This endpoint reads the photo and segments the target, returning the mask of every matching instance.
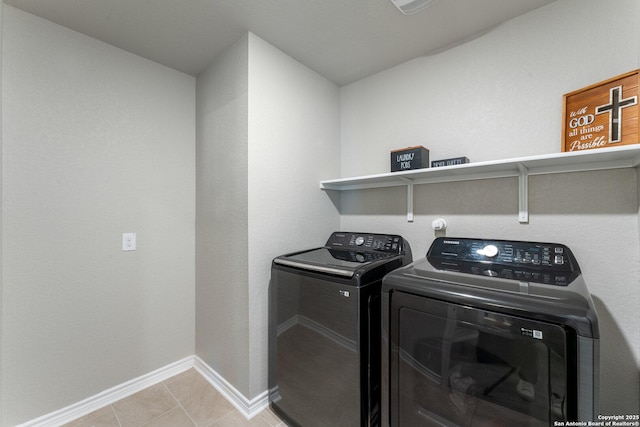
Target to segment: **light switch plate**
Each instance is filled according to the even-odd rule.
[[[125,251],[132,251],[136,250],[136,233],[123,233],[122,238],[122,250]]]

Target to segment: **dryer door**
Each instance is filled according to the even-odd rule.
[[[570,401],[576,394],[567,390],[567,352],[571,353],[569,332],[559,325],[530,320],[399,292],[392,292],[389,329],[390,337],[390,421],[392,426],[412,426],[452,425],[467,426],[497,425],[546,426],[553,425],[553,420],[567,420],[567,407],[575,407]]]

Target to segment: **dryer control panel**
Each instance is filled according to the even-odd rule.
[[[460,238],[437,238],[433,243],[427,255],[427,259],[434,267],[445,270],[462,272],[487,276],[558,285],[567,285],[580,274],[580,269],[576,260],[569,248],[563,244],[532,242]]]
[[[354,250],[363,251],[376,251],[388,253],[399,254],[404,253],[405,249],[404,241],[402,237],[398,235],[391,235],[364,233],[342,232],[333,232],[325,246],[329,248],[336,249]]]

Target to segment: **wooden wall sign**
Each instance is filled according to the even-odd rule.
[[[562,152],[577,151],[633,144],[639,143],[638,116],[639,108],[638,104],[639,70],[630,72],[564,95],[563,122],[563,135]]]

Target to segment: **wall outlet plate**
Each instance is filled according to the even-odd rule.
[[[136,250],[136,233],[123,233],[122,238],[122,250],[125,251],[132,251]]]

